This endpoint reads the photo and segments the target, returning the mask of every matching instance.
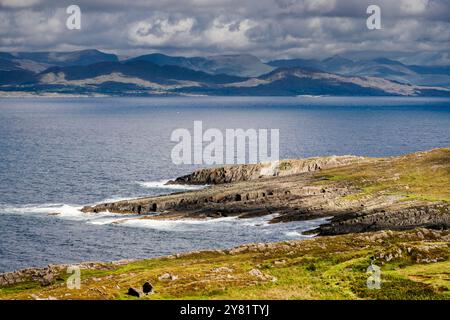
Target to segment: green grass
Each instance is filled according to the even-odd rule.
[[[407,200],[438,201],[450,202],[450,149],[438,149],[417,155],[413,154],[402,157],[389,159],[379,159],[358,165],[356,169],[354,165],[323,170],[315,175],[321,184],[332,183],[346,183],[359,189],[359,192],[348,195],[344,199],[351,200],[356,200],[368,197],[382,195],[394,195]]]
[[[0,289],[0,299],[31,299],[33,294],[42,298],[53,297],[59,299],[136,299],[125,294],[129,287],[140,287],[145,281],[149,281],[154,285],[155,293],[140,299],[450,299],[450,281],[449,277],[450,263],[450,251],[448,242],[441,242],[435,235],[425,234],[425,240],[419,234],[419,230],[386,234],[378,240],[371,239],[372,234],[364,234],[317,238],[310,240],[286,242],[272,244],[270,248],[260,249],[251,246],[239,253],[221,252],[202,252],[183,255],[177,257],[148,259],[128,263],[124,265],[102,264],[95,270],[81,270],[82,286],[80,290],[71,290],[66,288],[64,280],[44,288],[36,282],[29,282]],[[369,290],[366,283],[368,275],[366,271],[372,257],[403,247],[412,247],[411,253],[387,262],[379,259],[374,262],[381,267],[382,290]],[[159,281],[158,276],[167,272],[177,275],[179,279],[172,281]],[[430,263],[418,263],[417,257],[426,257],[440,261]],[[255,268],[265,275],[261,280],[248,272]],[[229,267],[232,272],[213,272],[214,268]]]

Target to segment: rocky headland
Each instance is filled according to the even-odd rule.
[[[168,182],[174,184],[209,185],[204,189],[159,196],[114,202],[84,207],[81,211],[93,213],[104,212],[142,215],[142,219],[173,219],[194,218],[199,219],[235,216],[246,218],[271,214],[279,214],[270,221],[274,223],[328,217],[332,217],[330,222],[313,231],[321,235],[330,235],[381,230],[385,229],[402,230],[423,227],[438,229],[447,229],[450,225],[450,149],[443,148],[396,157],[384,158],[371,158],[351,156],[339,156],[280,161],[260,164],[251,164],[202,169]]]

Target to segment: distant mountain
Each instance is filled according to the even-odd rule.
[[[335,56],[324,60],[304,59],[280,60],[270,62],[269,69],[261,68],[261,60],[249,55],[234,55],[207,57],[173,57],[160,54],[150,54],[119,62],[115,55],[109,55],[93,50],[68,53],[0,53],[0,92],[60,93],[122,95],[189,95],[193,94],[210,95],[289,95],[335,95],[372,96],[387,95],[410,96],[450,96],[450,88],[434,85],[416,85],[420,81],[444,83],[449,76],[447,67],[432,66],[408,66],[394,60],[380,58],[364,61],[355,61],[339,56]],[[23,66],[37,66],[32,64],[46,65],[54,64],[38,71]],[[237,76],[233,74],[259,74],[255,76]],[[263,70],[271,70],[260,74]]]
[[[368,76],[379,77],[407,84],[418,85],[441,86],[450,88],[450,66],[413,66],[405,65],[397,61],[385,58],[377,58],[369,60],[353,60],[339,56],[334,56],[328,59],[320,60],[311,59],[309,60],[298,59],[269,61],[269,65],[277,67],[292,67],[309,68],[349,76]]]
[[[219,55],[217,56],[211,56],[207,58],[208,62],[204,71],[209,72],[216,74],[224,73],[237,75],[245,77],[254,77],[262,75],[267,73],[273,70],[275,68],[262,63],[259,59],[254,56],[250,55]]]
[[[136,60],[121,63],[119,62],[104,62],[93,64],[86,66],[52,67],[39,74],[38,77],[39,81],[49,83],[57,81],[77,81],[89,79],[93,79],[110,75],[119,75],[124,78],[136,78],[161,84],[172,84],[178,81],[191,81],[208,83],[213,84],[228,83],[242,80],[242,78],[228,75],[214,75],[181,67],[169,65],[165,66],[160,66],[152,62]]]
[[[102,62],[84,66],[51,67],[37,74],[22,70],[12,71],[0,71],[0,90],[7,91],[50,92],[79,94],[98,93],[120,95],[141,94],[145,95],[152,94],[174,94],[177,89],[188,87],[214,86],[247,80],[247,78],[225,75],[215,75],[176,66],[162,66],[146,61],[129,61],[125,62]]]
[[[158,53],[153,53],[132,58],[126,61],[144,61],[151,62],[160,66],[177,66],[187,68],[198,71],[198,66],[207,62],[206,58],[200,57],[184,57],[170,56]]]
[[[8,70],[6,71],[0,70],[0,91],[3,89],[8,89],[3,86],[17,85],[21,85],[32,84],[36,83],[37,79],[36,74],[30,71],[26,70],[19,69],[17,70]]]
[[[345,76],[319,71],[313,71],[300,68],[280,68],[268,74],[255,78],[251,78],[243,82],[226,84],[218,88],[204,88],[200,87],[194,89],[196,93],[213,94],[240,95],[285,95],[289,96],[298,95],[323,95],[346,96],[387,96],[391,95],[406,96],[434,95],[441,96],[450,96],[450,89],[407,85],[385,79],[374,77],[363,77]]]
[[[326,71],[338,73],[345,74],[350,70],[355,67],[356,63],[353,61],[349,59],[347,59],[338,55],[336,55],[329,58],[325,59],[321,61],[321,68]]]
[[[10,53],[0,52],[0,70],[6,71],[19,69],[32,71],[33,72],[40,72],[52,66],[64,66],[87,65],[100,62],[117,62],[118,58],[117,55],[104,53],[97,50],[80,50],[82,51],[64,52],[24,52]]]
[[[403,66],[405,65],[400,62],[386,58],[376,58],[372,60],[372,61],[377,63],[387,65],[392,65]],[[364,60],[362,61],[366,61],[368,60]]]
[[[361,51],[357,50],[350,50],[338,55],[353,61],[364,61],[380,59],[388,59],[399,62],[405,65],[436,66],[442,66],[449,65],[450,50],[444,51],[430,51],[426,50],[422,51],[413,51],[409,52],[401,51],[386,51],[373,48],[369,51],[365,50]]]
[[[306,60],[302,59],[297,59],[277,60],[268,62],[269,65],[281,67],[292,67],[309,68],[323,71],[349,75],[370,75],[377,76],[371,71],[366,71],[375,68],[381,68],[392,69],[395,73],[395,68],[402,67],[407,67],[399,62],[383,58],[379,58],[371,60],[361,60],[355,61],[336,55],[335,56],[322,60],[310,59]]]
[[[205,57],[174,57],[156,53],[136,57],[129,60],[130,61],[148,61],[163,66],[167,65],[178,66],[212,74],[225,74],[244,77],[255,77],[272,71],[274,67],[262,63],[257,57],[250,55],[221,55]]]
[[[22,69],[20,66],[20,64],[12,60],[8,59],[4,59],[0,57],[0,71],[20,70]]]
[[[450,66],[424,66],[414,65],[410,65],[409,68],[414,71],[420,74],[435,74],[450,75]]]

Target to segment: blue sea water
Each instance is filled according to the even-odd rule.
[[[160,182],[189,172],[199,166],[173,164],[170,157],[175,142],[170,141],[171,132],[178,127],[192,131],[194,121],[201,120],[204,128],[280,129],[280,158],[287,158],[351,154],[367,156],[391,156],[439,147],[450,147],[450,99],[367,97],[362,98],[328,97],[162,97],[158,98],[46,98],[0,99],[0,272],[32,266],[42,266],[53,263],[150,257],[191,250],[228,247],[244,243],[303,238],[300,232],[324,222],[314,221],[268,225],[265,218],[240,221],[232,218],[211,221],[145,222],[110,214],[87,215],[78,211],[81,206],[111,199],[127,198],[179,191],[162,188]]]

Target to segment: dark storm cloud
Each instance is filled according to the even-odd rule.
[[[425,60],[432,54],[438,63],[449,63],[450,33],[450,4],[448,0],[380,0],[376,1],[354,0],[176,0],[142,1],[105,0],[89,1],[0,0],[0,49],[4,51],[19,50],[67,50],[87,48],[95,48],[127,55],[158,51],[173,54],[192,55],[196,54],[251,53],[266,59],[294,57],[324,57],[351,51],[369,52],[373,51],[408,54],[420,53]],[[67,30],[65,26],[67,15],[65,11],[69,4],[78,4],[82,11],[82,31]],[[382,11],[382,30],[371,31],[366,28],[366,10],[369,4],[378,4]]]

